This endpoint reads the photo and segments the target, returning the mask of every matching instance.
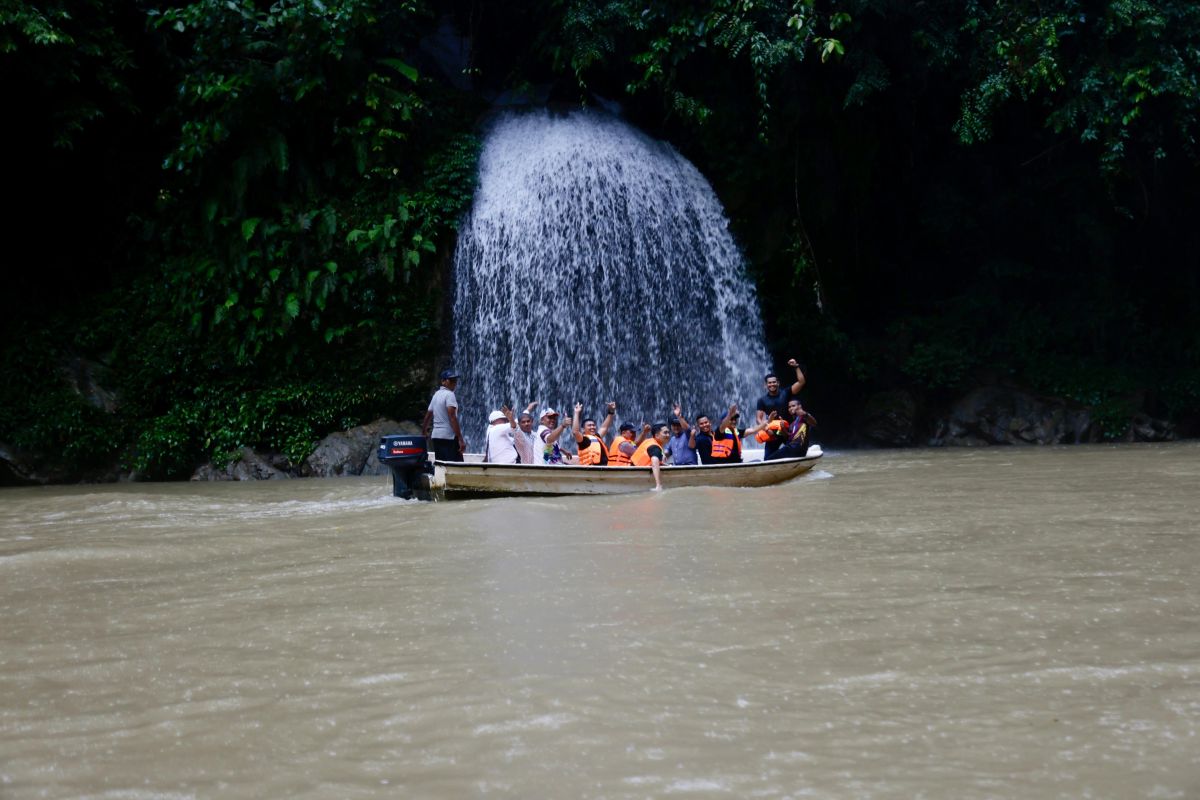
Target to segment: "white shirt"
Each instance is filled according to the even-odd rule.
[[[518,454],[514,444],[514,430],[506,420],[501,424],[490,425],[487,430],[487,445],[486,454],[488,462],[510,464],[517,463]]]
[[[541,459],[537,457],[539,441],[534,430],[526,433],[518,427],[517,429],[512,431],[514,445],[522,464],[541,464]]]

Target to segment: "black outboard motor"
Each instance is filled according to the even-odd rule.
[[[378,456],[380,462],[389,467],[392,475],[394,496],[409,499],[415,496],[419,500],[432,500],[429,478],[433,473],[433,465],[428,458],[426,437],[418,435],[386,435],[381,437]]]

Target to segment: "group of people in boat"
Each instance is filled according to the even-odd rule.
[[[708,414],[697,414],[694,427],[685,417],[680,403],[675,403],[667,422],[643,423],[640,430],[631,423],[622,423],[610,441],[609,433],[616,419],[617,403],[607,402],[601,422],[583,413],[584,406],[577,402],[570,414],[561,414],[552,407],[542,408],[535,424],[536,401],[529,403],[519,414],[505,404],[489,414],[484,460],[490,463],[601,466],[651,466],[657,488],[661,488],[659,467],[742,462],[742,438],[752,436],[764,445],[764,459],[805,456],[816,420],[806,412],[798,396],[805,383],[804,373],[794,358],[787,365],[795,371],[796,380],[784,388],[775,372],[765,375],[765,394],[757,400],[754,423],[742,428],[738,406],[734,403],[715,425]],[[441,385],[432,398],[423,423],[423,434],[430,439],[436,460],[461,461],[466,446],[458,417],[458,404],[454,392],[461,374],[447,369],[440,374]]]

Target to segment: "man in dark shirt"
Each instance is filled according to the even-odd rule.
[[[806,412],[798,399],[792,399],[789,404],[789,412],[793,419],[789,426],[786,441],[771,454],[765,454],[764,459],[793,458],[806,456],[812,429],[817,425],[816,420]]]
[[[781,384],[778,377],[773,372],[765,375],[766,394],[757,399],[755,427],[761,428],[768,420],[772,411],[776,412],[778,417],[790,423],[792,419],[788,407],[791,400],[797,397],[805,382],[805,377],[796,359],[792,358],[787,362],[788,366],[795,369],[796,379],[785,391],[781,391]],[[781,441],[768,441],[765,445],[764,457],[769,457],[782,445]]]
[[[731,406],[727,414],[715,430],[708,415],[701,414],[696,417],[697,426],[693,429],[688,445],[695,448],[701,464],[734,463],[740,461],[740,449],[735,441],[736,433],[732,434],[726,433],[727,428],[735,430],[738,417],[738,410],[736,404]]]

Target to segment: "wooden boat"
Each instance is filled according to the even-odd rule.
[[[448,462],[434,461],[434,473],[429,482],[434,495],[452,499],[486,496],[620,494],[650,491],[655,486],[651,467],[559,466],[504,464],[473,462]],[[821,458],[820,452],[803,457],[738,463],[685,466],[666,466],[661,468],[661,481],[664,489],[687,487],[758,487],[778,484],[808,472]]]

